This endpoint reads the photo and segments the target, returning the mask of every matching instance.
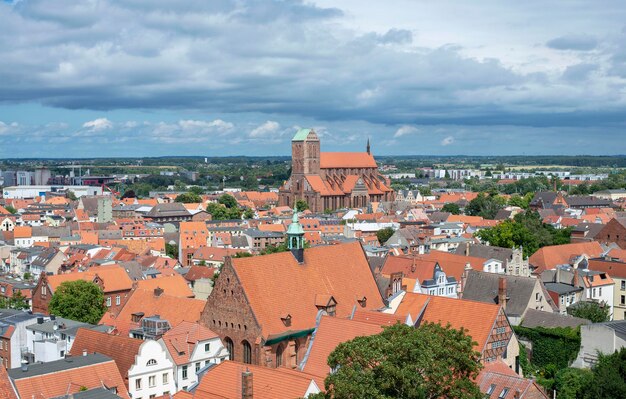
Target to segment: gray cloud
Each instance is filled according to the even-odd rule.
[[[598,44],[597,39],[592,36],[588,35],[584,35],[571,35],[561,36],[548,41],[546,44],[546,46],[553,49],[562,50],[589,51],[595,49]]]

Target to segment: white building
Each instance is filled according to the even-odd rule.
[[[141,346],[133,364],[128,371],[128,377],[129,385],[128,390],[132,399],[155,397],[177,393],[176,382],[174,376],[174,363],[168,353],[163,341],[146,340]]]
[[[87,195],[91,196],[98,195],[103,195],[102,187],[96,186],[65,186],[61,185],[57,186],[47,185],[20,185],[16,186],[6,187],[3,190],[3,194],[4,198],[15,199],[34,198],[38,196],[45,196],[46,192],[55,192],[72,191],[76,197],[79,197]]]

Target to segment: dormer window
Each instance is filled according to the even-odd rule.
[[[144,315],[144,313],[143,312],[139,312],[137,313],[133,313],[131,316],[132,323],[133,322],[140,322]]]
[[[366,307],[367,299],[364,295],[362,298],[357,300],[357,301],[361,307]]]
[[[336,310],[336,306],[337,302],[332,295],[324,294],[316,294],[315,304],[318,310],[323,310],[330,316],[335,316]]]
[[[291,321],[292,317],[290,314],[286,314],[286,315],[281,316],[281,320],[285,326],[289,327],[291,325]]]

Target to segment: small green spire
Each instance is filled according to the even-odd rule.
[[[289,226],[286,234],[288,242],[288,249],[304,249],[304,231],[299,221],[297,209],[294,205],[292,222]]]

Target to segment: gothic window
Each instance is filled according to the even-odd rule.
[[[234,360],[234,346],[233,342],[229,337],[225,337],[224,343],[225,341],[226,348],[229,354],[228,355],[228,359],[230,360]]]
[[[242,343],[243,355],[243,362],[247,364],[252,364],[252,350],[251,345],[247,342],[249,341],[244,340]]]
[[[276,366],[277,368],[283,366],[283,360],[284,346],[285,345],[281,344],[277,347],[276,356]]]

